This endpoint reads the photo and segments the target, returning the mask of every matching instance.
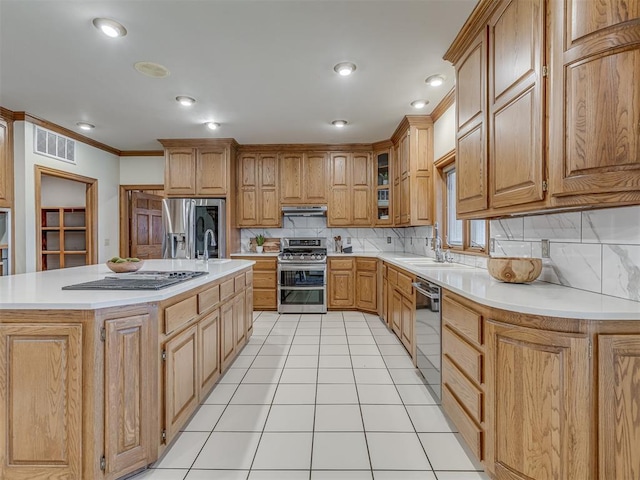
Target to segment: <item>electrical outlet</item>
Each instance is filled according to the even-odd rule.
[[[489,249],[490,253],[494,253],[495,251],[495,238],[490,238]]]
[[[351,237],[347,237],[346,241],[347,245],[350,245],[351,243]]]
[[[105,238],[104,241],[104,246],[110,246],[110,240],[109,238]]]
[[[387,238],[387,244],[391,244],[392,242],[392,240],[390,236],[385,237]]]
[[[428,248],[430,245],[430,240],[429,238],[425,238],[425,244]]]
[[[541,254],[542,258],[550,258],[550,241],[547,239],[542,239],[541,242]]]

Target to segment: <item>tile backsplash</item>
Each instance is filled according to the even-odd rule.
[[[540,280],[636,301],[640,301],[640,206],[627,207],[509,218],[490,221],[490,235],[495,241],[495,249],[491,256],[509,256],[542,257],[542,239],[550,240],[550,257],[543,259],[543,269]],[[341,235],[344,246],[352,246],[354,252],[386,252],[413,253],[433,257],[434,253],[427,241],[432,235],[432,227],[380,228],[327,228],[326,218],[314,217],[286,217],[282,229],[242,229],[241,234],[241,251],[248,252],[249,240],[260,233],[267,237],[287,237],[296,236],[325,237],[330,251],[334,249],[334,236]],[[486,257],[454,254],[454,261],[486,269]]]

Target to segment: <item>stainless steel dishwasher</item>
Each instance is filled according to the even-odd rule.
[[[440,310],[441,290],[439,286],[419,277],[413,285],[416,290],[416,342],[417,366],[428,385],[439,401],[441,398],[441,314]]]

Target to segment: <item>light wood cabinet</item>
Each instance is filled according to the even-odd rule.
[[[202,398],[213,386],[219,377],[221,372],[220,363],[220,351],[219,347],[220,329],[220,310],[215,310],[209,314],[198,323],[198,329],[197,338],[198,342],[199,378],[199,397]]]
[[[367,152],[339,153],[330,153],[330,181],[328,197],[328,217],[327,222],[328,226],[372,226],[372,211],[371,198],[372,184],[371,179],[372,173],[371,154]]]
[[[374,222],[375,226],[393,226],[393,186],[394,180],[393,176],[392,153],[393,149],[390,147],[374,152],[373,156],[374,166],[374,174],[373,179],[375,187],[373,198],[374,206]]]
[[[86,207],[45,207],[40,210],[39,234],[40,238],[39,251],[39,264],[40,270],[51,270],[63,268],[82,266],[90,264],[93,256],[91,249],[91,243],[88,238]]]
[[[355,307],[355,263],[353,258],[328,258],[328,280],[327,284],[328,294],[328,309],[336,308],[350,309]]]
[[[220,325],[221,329],[220,333],[221,341],[220,347],[221,351],[221,362],[222,370],[225,370],[234,358],[235,350],[235,343],[233,307],[233,302],[229,302],[221,307],[220,320]]]
[[[251,311],[256,310],[261,311],[277,309],[277,257],[258,258],[255,256],[234,256],[234,259],[245,259],[257,262],[253,265],[253,289],[251,307]]]
[[[389,325],[392,330],[400,340],[415,363],[416,359],[415,324],[416,297],[412,283],[415,282],[415,276],[398,268],[386,264],[387,272],[387,315],[389,318]]]
[[[599,412],[598,425],[599,447],[599,476],[600,480],[617,479],[640,478],[640,424],[637,405],[640,388],[640,335],[599,335],[598,340],[598,396]]]
[[[228,192],[228,184],[230,177],[228,157],[229,153],[228,149],[223,147],[203,147],[196,150],[196,188],[195,193],[199,195],[218,196],[225,196]]]
[[[196,149],[187,147],[165,148],[165,177],[164,190],[167,195],[194,195],[196,191]]]
[[[11,124],[0,117],[0,207],[12,208],[13,204],[13,157],[11,149],[11,135],[12,133]]]
[[[54,477],[79,480],[83,477],[82,438],[83,427],[82,324],[0,324],[0,357],[2,364],[0,371],[0,390],[3,394],[0,398],[0,448],[0,478],[8,480],[30,480],[36,478]]]
[[[238,160],[237,182],[238,186],[237,211],[236,222],[238,227],[266,227],[281,226],[282,219],[279,199],[278,162],[278,156],[274,153],[242,153]]]
[[[327,203],[327,181],[328,175],[327,170],[328,162],[326,153],[300,153],[295,152],[280,154],[280,198],[281,204],[299,205],[304,204],[322,205]]]
[[[595,2],[576,0],[558,0],[550,3],[551,37],[557,39],[550,44],[551,65],[550,126],[549,145],[552,162],[550,170],[553,201],[556,206],[579,205],[640,204],[640,84],[637,79],[640,63],[640,8],[635,1],[606,0]]]
[[[392,138],[394,145],[394,177],[392,210],[394,215],[394,222],[396,226],[413,226],[430,225],[432,221],[433,199],[432,171],[433,157],[433,124],[429,116],[406,116],[398,127]]]
[[[150,333],[150,318],[148,314],[108,320],[105,323],[105,479],[115,479],[145,466],[151,462],[152,436],[152,416],[148,408],[152,399],[151,379],[155,373],[151,367],[152,343],[153,339]]]
[[[355,290],[355,303],[357,309],[372,312],[377,312],[378,306],[378,263],[377,259],[356,258],[355,265],[356,269]]]
[[[233,329],[234,331],[234,341],[236,349],[240,349],[244,344],[246,340],[246,300],[244,292],[242,292],[235,297],[233,301],[233,313],[232,313],[234,325]]]

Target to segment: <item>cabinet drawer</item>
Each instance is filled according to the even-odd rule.
[[[165,309],[164,314],[165,334],[168,334],[196,317],[198,313],[198,303],[197,298],[195,295],[166,308]]]
[[[443,385],[442,394],[442,405],[445,412],[453,422],[471,450],[479,461],[483,460],[483,432],[464,411],[457,402],[447,387]]]
[[[233,291],[237,292],[245,288],[245,275],[244,273],[235,277],[234,280],[235,284],[234,285],[235,290]]]
[[[253,294],[253,310],[275,310],[277,307],[277,292],[274,290],[270,290],[254,289]]]
[[[443,324],[447,324],[469,341],[479,346],[483,345],[482,326],[482,315],[457,302],[445,295],[443,299],[442,310],[442,314]]]
[[[245,285],[248,286],[252,285],[254,276],[253,271],[247,271],[249,272],[245,272]]]
[[[413,288],[412,284],[414,280],[410,277],[403,273],[399,272],[397,274],[397,285],[398,289],[404,293],[409,296],[413,295]]]
[[[377,269],[377,259],[356,259],[356,269],[360,271],[376,271]]]
[[[389,284],[393,285],[397,285],[398,274],[397,270],[390,268],[388,268],[387,272],[387,276]]]
[[[352,258],[347,259],[343,259],[329,258],[329,268],[333,270],[349,270],[353,269],[354,263]]]
[[[204,291],[198,294],[198,313],[202,313],[205,311],[218,304],[220,300],[220,285],[215,285],[215,286]]]
[[[269,289],[276,289],[277,285],[277,277],[275,272],[255,272],[253,282],[254,289],[262,288]]]
[[[455,364],[470,378],[481,385],[483,379],[482,370],[482,354],[455,334],[448,326],[444,326],[442,333],[442,351],[445,356]]]
[[[474,420],[479,423],[483,421],[483,407],[482,405],[483,395],[481,391],[465,378],[463,374],[450,361],[447,357],[443,357],[442,364],[442,384],[448,388],[456,397],[461,404],[471,415]]]
[[[234,289],[234,279],[230,279],[225,281],[220,284],[220,300],[223,301],[233,296],[235,290]]]
[[[257,259],[254,257],[246,257],[256,262],[253,267],[253,271],[264,270],[276,270],[276,258],[268,259]]]

